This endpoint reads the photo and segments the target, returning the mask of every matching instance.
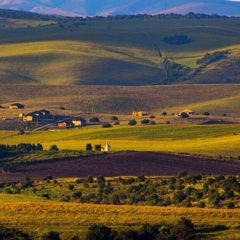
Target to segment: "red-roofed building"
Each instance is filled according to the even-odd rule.
[[[24,105],[23,105],[19,103],[12,103],[14,104],[10,104],[8,108],[11,109],[24,109]]]

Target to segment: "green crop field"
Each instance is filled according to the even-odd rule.
[[[113,151],[131,150],[140,151],[149,151],[182,152],[214,156],[238,157],[240,154],[238,143],[240,139],[239,124],[225,125],[212,125],[208,126],[202,125],[183,125],[137,126],[117,126],[109,129],[105,129],[100,126],[95,128],[90,127],[74,130],[47,131],[39,132],[27,132],[23,135],[19,135],[18,132],[9,132],[1,131],[0,143],[14,145],[12,144],[27,143],[41,143],[44,147],[46,149],[55,144],[61,149],[72,150],[85,150],[86,143],[91,143],[92,145],[99,144],[104,145],[107,141],[112,147]]]

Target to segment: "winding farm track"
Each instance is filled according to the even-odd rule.
[[[156,152],[130,152],[120,152],[108,154],[96,155],[58,160],[41,162],[33,164],[29,164],[19,165],[17,168],[17,172],[11,173],[4,173],[0,174],[0,181],[14,181],[23,179],[27,176],[33,179],[42,179],[45,177],[50,175],[54,178],[71,177],[76,177],[97,176],[101,175],[106,177],[109,176],[137,176],[141,175],[148,176],[166,176],[175,175],[182,170],[186,170],[189,174],[196,174],[200,173],[217,175],[238,174],[240,173],[240,162],[227,160],[227,161],[215,159],[172,154]]]

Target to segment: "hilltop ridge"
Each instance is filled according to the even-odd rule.
[[[47,1],[21,0],[17,1],[11,0],[5,0],[0,3],[0,8],[20,10],[48,14],[53,14],[69,16],[101,16],[114,15],[137,14],[148,14],[171,13],[185,14],[189,12],[211,14],[216,14],[232,16],[240,16],[239,5],[240,7],[240,2],[235,1],[217,0],[219,1],[211,0],[184,0],[186,1],[178,0],[173,1],[157,0],[150,0],[146,1],[142,0],[133,0],[129,1],[127,0],[117,1],[107,0],[103,1],[91,0],[86,1],[76,0],[69,1],[65,0],[51,0]]]

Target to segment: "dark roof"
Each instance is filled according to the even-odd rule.
[[[12,103],[14,104],[10,104],[10,106],[25,106],[23,104],[17,103]]]

